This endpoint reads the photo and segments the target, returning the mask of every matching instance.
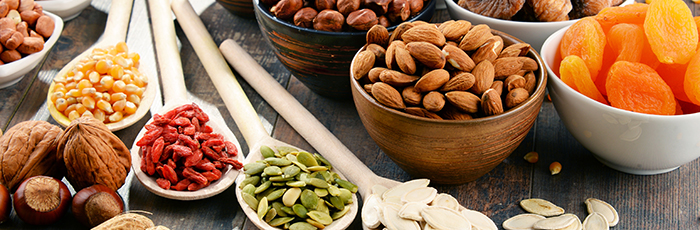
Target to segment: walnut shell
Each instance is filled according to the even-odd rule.
[[[63,131],[60,127],[51,124],[45,121],[25,121],[18,124],[7,130],[5,134],[0,138],[0,182],[5,185],[13,192],[17,189],[22,182],[26,179],[33,176],[42,175],[51,176],[57,178],[62,178],[66,172],[63,159],[57,156],[56,149],[59,137]]]
[[[128,173],[131,167],[131,162],[130,151],[120,139],[115,135],[101,122],[89,115],[86,115],[72,121],[58,141],[58,155],[63,158],[67,169],[66,178],[76,191],[95,184],[102,184],[116,191],[124,184]]]

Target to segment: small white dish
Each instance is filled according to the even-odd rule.
[[[26,56],[19,60],[1,65],[0,66],[0,89],[5,88],[16,83],[22,79],[25,74],[26,74],[36,67],[44,58],[52,48],[60,36],[64,26],[63,21],[59,16],[46,11],[43,13],[53,19],[55,23],[54,31],[49,39],[45,41],[44,48],[39,52]]]
[[[568,86],[553,72],[551,68],[559,68],[559,64],[554,60],[561,60],[558,50],[560,41],[568,27],[564,27],[553,34],[544,42],[540,55],[546,64],[549,77],[547,87],[553,103],[560,118],[570,133],[602,163],[614,169],[631,174],[644,175],[650,175],[668,172],[700,157],[700,113],[667,116],[638,113],[620,109],[600,103],[579,93]]]
[[[65,21],[71,20],[76,17],[81,13],[83,9],[90,5],[91,0],[39,0],[35,1],[42,6],[45,11],[49,11],[61,17]]]

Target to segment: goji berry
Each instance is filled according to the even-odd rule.
[[[193,151],[193,154],[185,158],[184,166],[186,167],[190,167],[194,166],[201,161],[203,156],[203,152],[199,149],[195,149],[197,150]]]
[[[172,187],[173,189],[178,191],[182,191],[186,190],[191,183],[191,181],[187,179],[182,179],[184,180],[179,181],[176,185]]]
[[[136,145],[141,147],[144,146],[152,144],[161,134],[163,130],[162,128],[158,127],[155,128],[147,131],[142,138],[138,141],[137,141]]]
[[[216,152],[210,148],[208,147],[203,147],[201,148],[204,155],[212,160],[219,160],[219,159],[221,156]]]
[[[212,139],[208,140],[203,143],[202,142],[202,146],[206,147],[219,146],[224,146],[224,142],[223,139]]]
[[[176,154],[176,155],[180,155],[180,157],[185,157],[189,156],[193,154],[192,149],[186,146],[173,144],[173,149]]]
[[[166,118],[171,119],[175,118],[175,116],[183,111],[194,109],[193,104],[184,104],[174,109],[169,111],[166,114],[162,115]]]
[[[164,145],[165,145],[164,141],[162,137],[159,137],[159,138],[155,140],[151,149],[151,153],[152,161],[155,162],[159,162],[164,149]]]
[[[209,185],[209,183],[207,182],[203,184],[195,183],[191,183],[187,188],[187,190],[191,191],[195,191],[200,189]]]
[[[200,129],[200,125],[199,120],[195,117],[194,116],[191,120],[192,127],[193,125],[194,127],[196,132],[198,132]]]
[[[225,164],[217,160],[215,161],[214,161],[211,163],[215,165],[214,166],[218,169],[223,169],[225,166]]]
[[[191,126],[188,126],[184,127],[183,131],[182,133],[186,135],[192,136],[194,135],[196,131],[195,127],[190,125]]]
[[[171,119],[159,114],[155,114],[153,118],[153,124],[157,126],[161,126],[170,123]]]
[[[216,174],[210,171],[206,171],[208,172],[202,172],[201,174],[209,181],[215,181],[219,179],[220,179],[220,175],[216,175]]]
[[[185,117],[178,117],[170,122],[169,125],[174,126],[190,126],[191,124],[189,119]]]
[[[201,162],[207,159],[204,159],[194,166],[196,168],[203,171],[208,171],[215,170],[216,168],[214,164],[210,162]]]
[[[182,173],[183,173],[183,176],[195,183],[201,184],[205,184],[207,183],[207,179],[200,173],[191,168],[185,168]]]
[[[163,178],[159,178],[157,179],[156,180],[156,184],[157,182],[158,186],[164,189],[169,190],[171,186],[171,182],[170,181]]]
[[[179,134],[178,136],[178,140],[188,146],[193,149],[199,149],[200,147],[200,143],[192,139],[190,136],[182,134]]]
[[[209,127],[211,126],[205,125],[203,127],[202,126],[200,131],[203,133],[211,133],[213,132],[213,128]]]
[[[229,157],[233,157],[237,156],[238,150],[235,145],[231,142],[229,141],[225,141],[226,151],[229,156]]]
[[[178,182],[178,178],[176,173],[174,169],[169,165],[168,166],[167,164],[162,167],[162,174],[163,178],[167,179],[172,183],[176,183]]]
[[[223,163],[231,165],[237,170],[242,168],[243,166],[243,164],[237,160],[232,158],[229,158],[223,157],[218,160],[221,161]]]

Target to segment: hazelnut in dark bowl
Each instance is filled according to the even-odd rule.
[[[256,19],[265,38],[273,48],[278,58],[291,73],[307,87],[314,92],[323,96],[335,98],[350,98],[351,94],[349,78],[350,65],[354,55],[365,43],[367,31],[374,24],[385,24],[390,32],[401,22],[397,20],[410,21],[420,20],[429,21],[432,17],[434,12],[436,0],[421,1],[422,5],[421,11],[412,13],[408,7],[404,7],[404,12],[400,12],[391,17],[386,14],[376,14],[382,10],[391,11],[391,7],[381,7],[383,3],[377,3],[381,0],[319,0],[312,3],[299,0],[281,0],[277,1],[261,0],[254,0]],[[392,0],[399,2],[404,6],[410,6],[410,1],[402,0]],[[315,9],[325,4],[334,8],[321,10]],[[376,10],[372,10],[372,5],[380,5]],[[307,8],[310,3],[314,8]]]

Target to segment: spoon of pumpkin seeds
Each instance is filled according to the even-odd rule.
[[[241,87],[236,81],[234,76],[205,27],[187,0],[175,0],[171,5],[179,23],[216,87],[230,113],[247,142],[250,151],[244,161],[244,173],[237,178],[236,195],[243,210],[252,222],[261,229],[274,229],[311,230],[319,228],[330,230],[346,229],[353,221],[358,211],[357,190],[357,186],[345,180],[343,175],[335,171],[327,160],[317,154],[313,154],[273,138],[269,135]]]

